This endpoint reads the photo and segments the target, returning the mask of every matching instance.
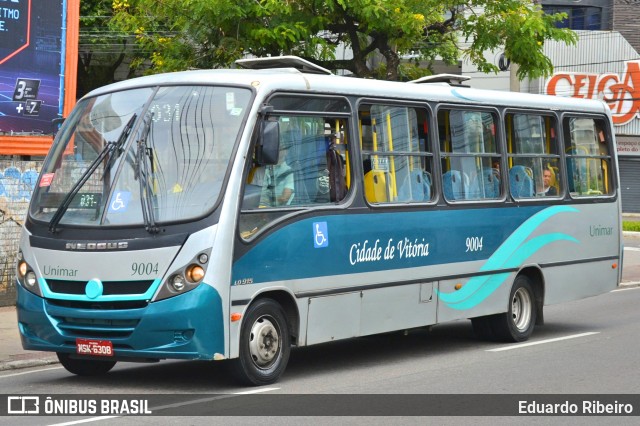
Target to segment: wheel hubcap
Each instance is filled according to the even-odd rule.
[[[532,308],[532,300],[530,294],[525,290],[519,287],[514,294],[512,301],[512,318],[515,326],[520,332],[527,330],[530,325]]]
[[[280,341],[279,337],[278,330],[269,319],[262,317],[257,320],[252,326],[249,345],[251,356],[255,364],[262,368],[267,367],[274,362],[278,354]]]

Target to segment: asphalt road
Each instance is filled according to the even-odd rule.
[[[640,350],[640,287],[632,286],[595,297],[545,308],[545,325],[537,328],[530,340],[523,344],[503,344],[480,341],[474,338],[470,322],[463,321],[402,333],[381,335],[294,349],[286,373],[276,385],[256,388],[243,388],[236,385],[223,362],[166,361],[155,364],[119,364],[107,375],[100,377],[77,377],[56,366],[1,372],[0,377],[0,394],[49,396],[67,398],[106,398],[122,396],[146,399],[153,416],[131,417],[94,415],[46,417],[0,417],[0,425],[68,425],[97,423],[101,425],[212,424],[212,416],[232,416],[215,419],[231,424],[261,423],[266,424],[335,424],[389,424],[389,418],[364,416],[373,415],[394,415],[393,423],[424,424],[425,418],[410,416],[436,413],[448,416],[427,418],[428,422],[440,424],[510,424],[514,422],[538,424],[604,424],[603,417],[452,417],[446,404],[457,406],[460,415],[481,414],[483,408],[493,415],[509,414],[516,402],[512,399],[551,398],[552,402],[562,402],[564,395],[595,401],[600,398],[619,398],[630,403],[636,416],[640,413],[640,369],[638,365]],[[640,282],[640,238],[625,238],[624,281]],[[637,424],[635,417],[614,417],[613,424]],[[433,406],[434,401],[440,401],[441,406]]]
[[[177,413],[203,416],[237,414],[246,408],[246,414],[282,415],[292,413],[305,416],[318,414],[316,403],[324,403],[327,416],[342,414],[340,405],[332,406],[331,400],[308,398],[300,395],[343,395],[348,401],[350,396],[371,394],[410,395],[471,394],[594,394],[637,394],[640,386],[640,370],[637,365],[640,329],[640,286],[583,300],[545,308],[546,324],[538,329],[527,344],[499,344],[474,340],[470,322],[464,321],[433,327],[431,331],[425,330],[361,338],[294,350],[287,370],[281,381],[272,386],[249,389],[236,387],[222,363],[168,361],[150,365],[120,364],[107,376],[90,378],[73,376],[58,366],[0,374],[0,388],[12,394],[38,394],[45,395],[68,394],[97,397],[113,394],[143,397],[155,394],[173,394],[154,402],[149,408],[157,415]],[[98,416],[76,417],[16,417],[0,419],[0,424],[72,424],[81,419],[102,424],[157,424],[157,417],[102,418]],[[363,396],[353,402],[351,414],[366,415],[368,411],[384,414],[386,410]],[[246,391],[275,396],[262,400],[245,398]],[[207,417],[190,419],[191,424],[206,423]],[[165,417],[162,423],[177,421],[180,417]],[[387,412],[398,415],[390,405]],[[626,416],[617,420],[633,420]]]

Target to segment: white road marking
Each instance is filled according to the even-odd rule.
[[[46,371],[58,369],[62,369],[64,367],[50,367],[52,368],[48,368],[35,370],[23,372],[10,374],[4,375],[0,375],[0,379],[4,378],[17,376],[29,374]]]
[[[543,344],[572,339],[582,337],[598,334],[600,332],[588,332],[579,334],[562,337],[544,340],[513,345],[502,347],[487,350],[485,351],[492,352],[496,352],[517,349],[525,347]]]
[[[640,248],[638,247],[624,247],[624,250],[627,251],[633,251],[640,252]]]

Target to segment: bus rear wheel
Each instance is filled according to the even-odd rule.
[[[105,374],[115,366],[116,361],[109,361],[86,359],[72,358],[71,354],[65,353],[57,353],[57,357],[64,368],[71,373],[81,376],[93,376]]]
[[[246,384],[259,386],[273,383],[277,381],[286,368],[290,353],[290,338],[286,314],[280,305],[272,299],[260,299],[250,306],[244,316],[240,337],[239,358],[234,360],[234,368],[236,375],[240,381]]]
[[[515,280],[510,293],[510,300],[507,312],[493,316],[491,327],[496,338],[500,340],[514,342],[519,342],[527,340],[532,333],[536,322],[536,308],[535,295],[529,278],[524,275],[519,275]]]

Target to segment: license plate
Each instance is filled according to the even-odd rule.
[[[109,357],[114,355],[113,346],[112,341],[102,340],[85,339],[77,338],[76,341],[76,348],[77,354],[82,355],[105,356],[109,356]]]

